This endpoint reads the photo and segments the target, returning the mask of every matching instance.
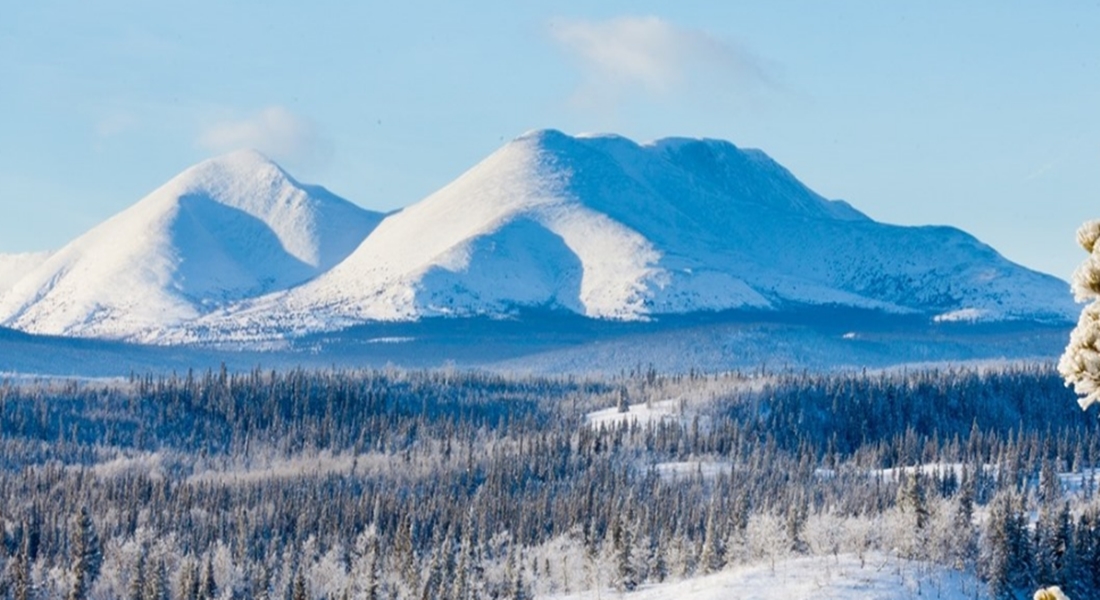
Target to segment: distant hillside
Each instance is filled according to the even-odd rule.
[[[259,153],[243,151],[206,161],[189,169],[129,208],[47,257],[42,256],[12,284],[0,287],[0,323],[34,333],[116,338],[129,337],[150,327],[174,326],[234,301],[290,287],[329,269],[351,252],[379,222],[382,216],[362,209],[319,187],[300,184]]]

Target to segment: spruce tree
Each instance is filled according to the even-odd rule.
[[[796,493],[787,506],[785,526],[789,547],[792,552],[801,554],[807,551],[808,547],[803,537],[809,509],[807,499],[800,493]]]
[[[704,573],[711,573],[721,570],[725,565],[725,558],[724,535],[718,527],[718,517],[713,502],[708,512],[702,552],[700,558],[700,563]]]
[[[31,583],[29,559],[25,550],[26,544],[14,557],[10,568],[12,569],[12,587],[11,592],[13,600],[29,600],[31,596]]]
[[[216,598],[218,589],[212,562],[212,553],[208,553],[199,582],[199,597],[203,600],[212,600]]]
[[[305,579],[303,573],[299,570],[294,580],[292,600],[309,600]]]
[[[457,563],[455,571],[455,575],[451,583],[451,589],[450,596],[455,600],[467,600],[469,588],[468,575],[470,556],[469,540],[468,535],[464,533],[459,547]],[[369,600],[375,600],[375,597],[367,595]]]
[[[953,550],[953,559],[955,568],[964,569],[973,563],[977,556],[978,543],[974,523],[974,511],[975,479],[969,474],[969,470],[964,468],[955,499],[955,511],[952,517],[952,527],[955,543]]]
[[[367,576],[367,581],[365,585],[365,600],[379,600],[381,596],[380,585],[381,573],[383,565],[383,558],[380,540],[376,536],[372,536],[370,546],[369,570]]]
[[[82,507],[75,521],[71,545],[71,585],[67,600],[85,600],[93,582],[98,576],[102,560],[100,545],[94,524],[86,507]]]
[[[127,592],[127,600],[144,600],[146,584],[146,569],[145,550],[141,549],[135,562],[131,576]]]
[[[1100,242],[1100,219],[1084,223],[1077,232],[1077,242],[1089,255],[1073,274],[1072,289],[1077,300],[1091,302],[1081,312],[1077,325],[1071,333],[1069,341],[1057,367],[1067,386],[1071,386],[1080,397],[1078,402],[1082,409],[1087,409],[1091,404],[1100,401],[1100,363],[1095,359],[1100,351]]]
[[[197,600],[199,587],[198,582],[198,577],[195,571],[194,561],[189,558],[182,561],[180,568],[180,573],[178,581],[178,587],[177,598],[180,600]]]
[[[997,599],[1006,599],[1013,597],[1013,575],[1012,571],[1014,567],[1012,535],[1013,531],[1011,505],[1007,496],[1003,495],[995,498],[990,508],[988,520],[988,557],[986,577],[991,595]]]
[[[622,518],[616,516],[612,524],[612,548],[615,556],[616,574],[616,587],[621,591],[632,591],[637,587],[638,583],[633,562],[633,542],[629,528],[624,524]]]
[[[1024,589],[1034,586],[1034,569],[1033,552],[1028,533],[1028,525],[1029,519],[1024,506],[1023,498],[1010,495],[1009,512],[1009,538],[1011,554],[1010,570],[1012,585],[1018,589]]]
[[[147,572],[144,594],[144,600],[168,600],[169,596],[168,589],[168,577],[167,568],[164,558],[160,557],[155,561],[154,566]]]
[[[626,387],[624,386],[619,389],[617,396],[617,402],[616,406],[619,413],[628,413],[630,410],[630,405],[629,396]]]

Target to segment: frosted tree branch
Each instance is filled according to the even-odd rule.
[[[1059,373],[1063,376],[1067,386],[1071,386],[1080,397],[1078,401],[1083,410],[1100,400],[1100,248],[1096,247],[1100,235],[1100,220],[1093,220],[1082,224],[1077,233],[1077,242],[1090,254],[1074,273],[1072,285],[1075,297],[1079,302],[1092,301],[1082,311],[1076,326],[1071,333],[1069,342],[1058,364]]]

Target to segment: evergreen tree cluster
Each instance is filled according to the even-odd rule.
[[[0,384],[0,598],[129,598],[179,600],[214,598],[516,598],[601,587],[627,591],[643,584],[792,556],[891,553],[913,564],[971,570],[1002,598],[1042,585],[1059,585],[1073,597],[1100,597],[1100,508],[1092,472],[1100,460],[1098,421],[1064,401],[1067,392],[1049,366],[984,371],[956,370],[885,374],[662,376],[650,371],[606,379],[514,377],[447,371],[193,373],[176,377],[136,377],[127,382],[29,382]],[[628,404],[677,406],[670,418],[638,420]],[[618,406],[611,425],[591,425],[588,412]]]

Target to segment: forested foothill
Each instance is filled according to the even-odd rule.
[[[733,568],[809,556],[887,557],[928,570],[947,568],[977,574],[993,597],[1010,598],[1055,583],[1075,598],[1100,598],[1100,503],[1096,496],[1100,430],[1095,411],[1081,412],[1053,367],[1041,365],[831,374],[753,373],[663,375],[645,368],[607,378],[507,376],[450,370],[212,372],[112,381],[19,380],[0,383],[0,598],[174,599],[221,598],[527,598],[596,588],[621,590]]]

